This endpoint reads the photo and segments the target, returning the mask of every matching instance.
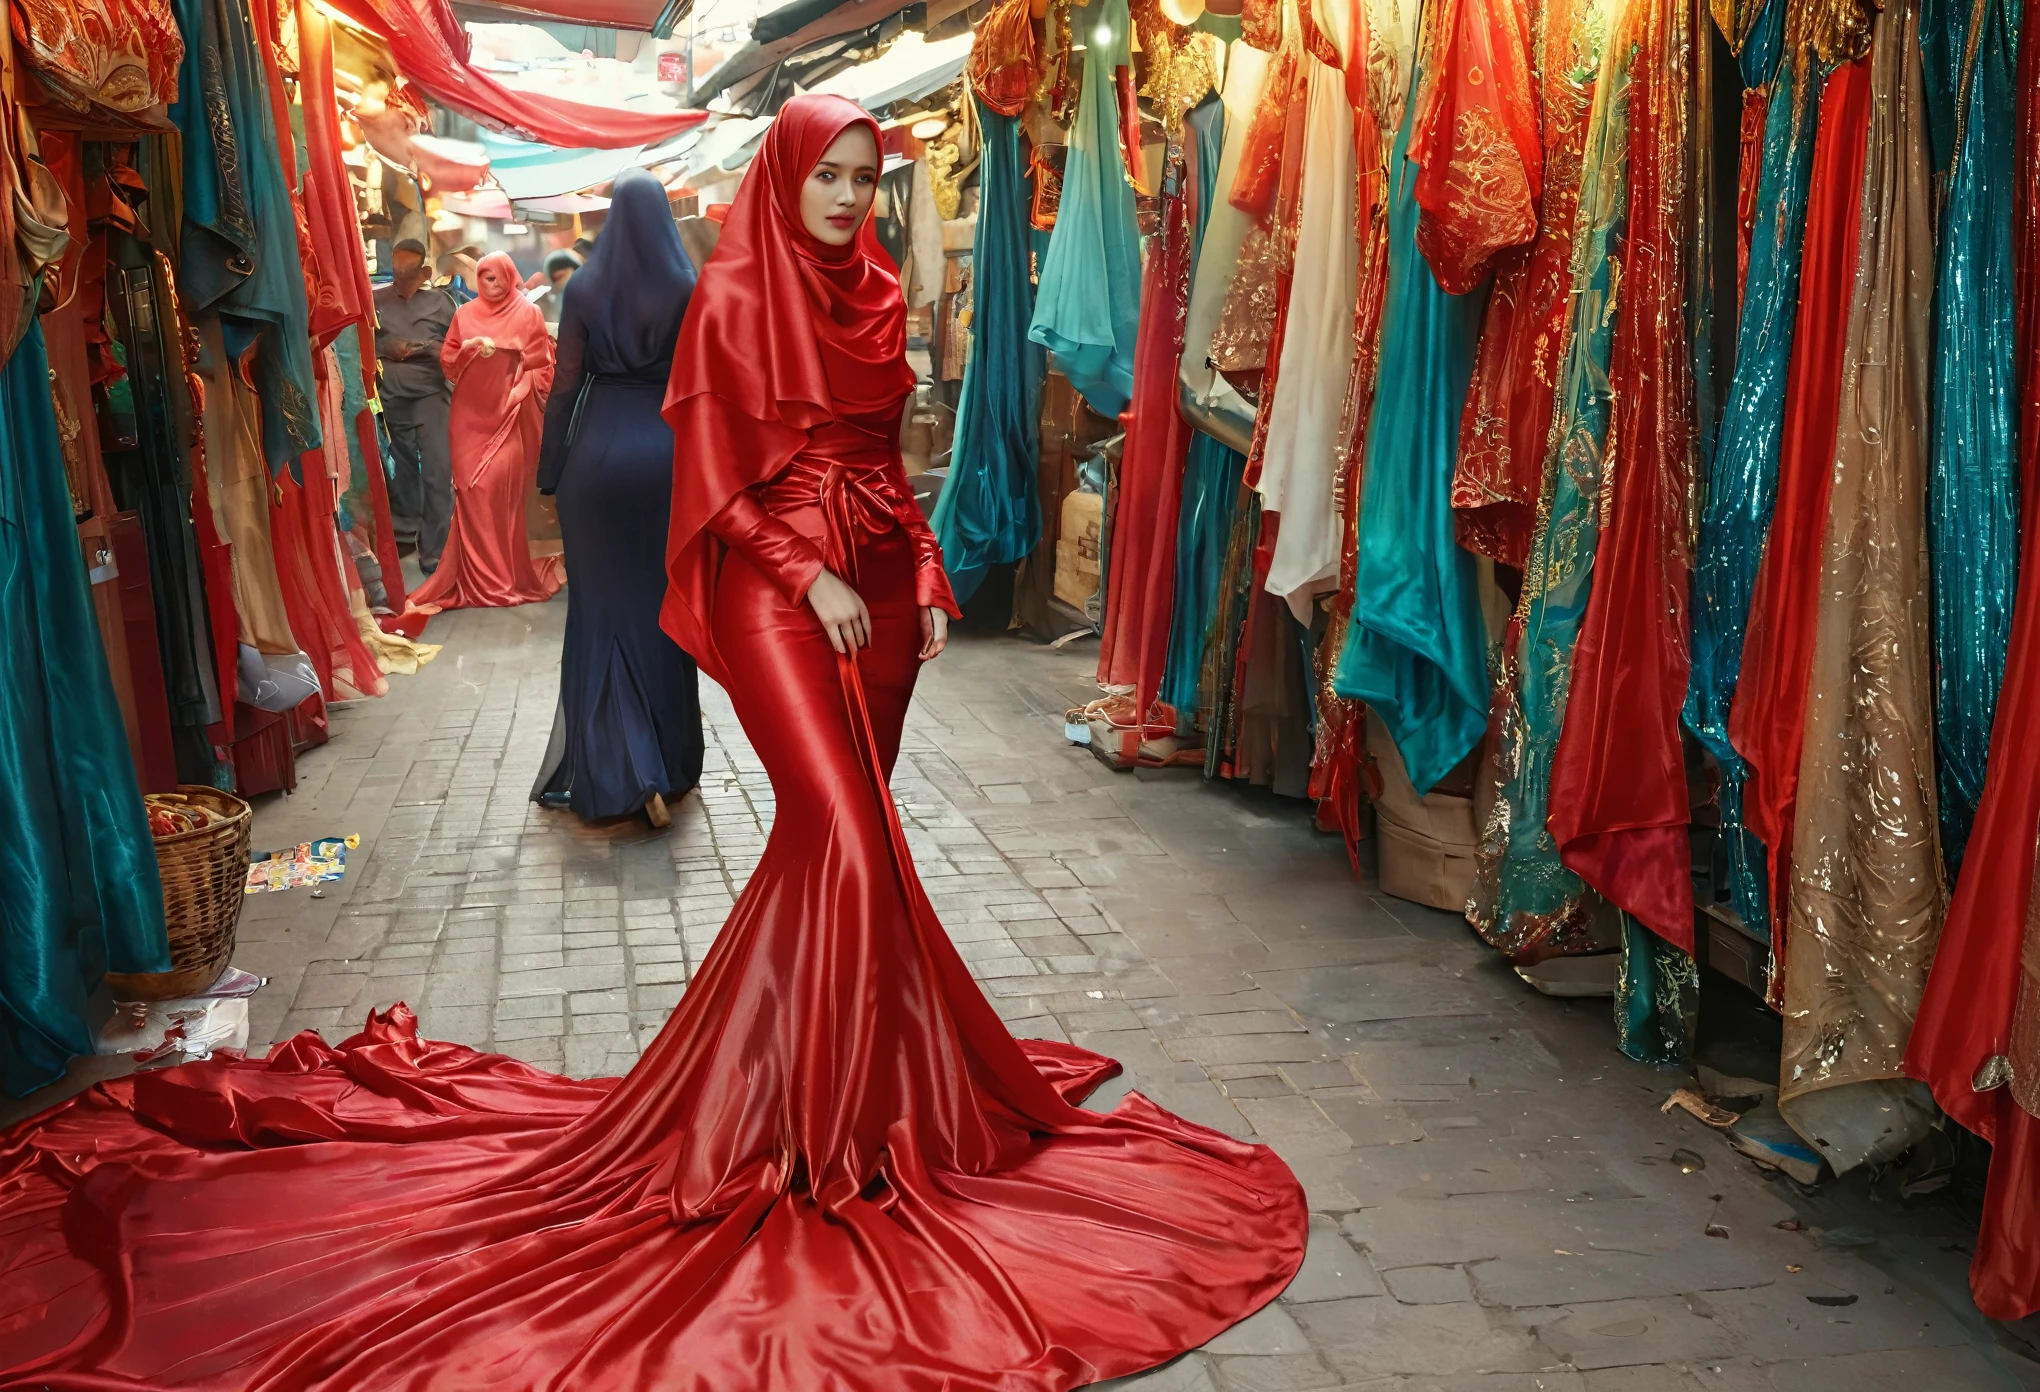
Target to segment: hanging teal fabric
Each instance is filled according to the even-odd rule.
[[[1077,119],[1070,133],[1056,223],[1043,266],[1029,337],[1055,355],[1056,365],[1093,409],[1109,418],[1117,418],[1130,401],[1142,271],[1134,197],[1121,154],[1115,68],[1130,65],[1128,0],[1097,0],[1071,17],[1078,35],[1087,38]]]
[[[1470,753],[1485,733],[1490,698],[1485,634],[1474,557],[1457,545],[1450,493],[1460,422],[1488,288],[1453,296],[1440,288],[1416,246],[1415,166],[1404,157],[1417,102],[1411,101],[1391,156],[1387,278],[1378,387],[1368,430],[1358,529],[1356,600],[1350,632],[1334,674],[1335,694],[1367,704],[1384,722],[1419,793],[1427,792]]]
[[[1614,1009],[1618,1046],[1625,1055],[1639,1062],[1660,1065],[1683,1064],[1690,1060],[1698,1016],[1699,980],[1695,957],[1651,932],[1627,913],[1620,914],[1622,942]]]
[[[951,466],[932,519],[954,595],[962,603],[974,594],[990,566],[1015,562],[1032,553],[1040,540],[1042,523],[1037,477],[1039,394],[1046,368],[1044,350],[1028,338],[1034,298],[1030,262],[1030,183],[1022,152],[1020,119],[1000,115],[978,100],[976,107],[981,127],[980,200],[973,256],[973,344],[960,390]]]
[[[1721,766],[1720,817],[1733,909],[1753,932],[1768,935],[1764,847],[1745,828],[1741,802],[1746,768],[1728,740],[1728,722],[1739,673],[1749,606],[1776,498],[1776,480],[1822,75],[1817,62],[1808,61],[1802,78],[1782,46],[1784,3],[1772,0],[1760,17],[1743,55],[1747,73],[1768,57],[1774,77],[1767,113],[1757,201],[1730,394],[1721,418],[1701,519],[1693,584],[1692,669],[1684,715],[1686,723]]]
[[[1620,277],[1615,273],[1628,212],[1628,115],[1631,45],[1611,41],[1603,52],[1582,160],[1582,180],[1574,240],[1570,315],[1562,339],[1550,445],[1518,609],[1512,623],[1514,645],[1499,702],[1501,784],[1483,844],[1471,918],[1486,940],[1512,959],[1528,961],[1580,951],[1587,945],[1593,901],[1580,877],[1562,864],[1548,824],[1553,761],[1564,721],[1573,657],[1589,600],[1600,531],[1612,397],[1609,379]]]
[[[161,889],[153,846],[81,559],[49,385],[49,371],[40,325],[35,323],[0,375],[0,632],[7,634],[7,658],[0,668],[0,885],[0,1090],[17,1097],[61,1077],[69,1057],[94,1051],[86,1004],[106,971],[151,972],[169,969]]]
[[[168,113],[181,130],[184,153],[182,233],[178,282],[190,317],[219,312],[227,354],[237,359],[255,347],[255,382],[262,407],[263,452],[273,474],[322,442],[296,215],[283,176],[264,65],[246,6],[239,0],[176,0],[175,14],[186,43],[176,102]]]
[[[334,337],[332,344],[338,362],[342,387],[341,418],[348,428],[344,432],[350,463],[350,486],[340,500],[342,529],[352,530],[354,518],[368,519],[372,532],[374,515],[368,467],[386,473],[384,462],[379,456],[371,466],[364,460],[359,431],[352,427],[368,404],[364,388],[358,324],[350,323]]]
[[[1187,455],[1179,518],[1172,625],[1160,700],[1186,717],[1199,709],[1199,684],[1245,464],[1245,457],[1202,432],[1195,434]]]
[[[1193,714],[1199,707],[1199,682],[1245,462],[1243,456],[1201,432],[1194,436],[1187,455],[1179,514],[1173,610],[1169,645],[1160,698],[1184,717]],[[1225,131],[1223,104],[1213,97],[1188,114],[1188,123],[1196,138],[1197,199],[1192,258],[1200,252],[1212,208]]]
[[[1928,525],[1936,681],[1937,769],[1942,846],[1950,872],[1958,870],[1983,787],[2017,584],[2020,538],[2019,428],[2014,348],[2013,220],[2016,108],[2015,55],[2021,0],[1979,0],[1963,52],[1970,55],[1959,85],[1958,147],[1942,213],[1934,308],[1936,323]]]

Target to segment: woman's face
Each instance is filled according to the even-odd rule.
[[[492,303],[500,301],[512,290],[499,265],[489,264],[481,267],[476,274],[477,289],[483,298]]]
[[[874,200],[879,174],[879,150],[868,128],[860,124],[848,127],[831,143],[805,180],[801,190],[800,207],[803,225],[810,235],[828,246],[844,246],[853,242]]]

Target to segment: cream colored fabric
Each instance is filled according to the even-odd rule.
[[[1332,502],[1347,391],[1353,359],[1359,245],[1355,233],[1354,113],[1346,95],[1344,73],[1306,55],[1308,108],[1297,249],[1259,485],[1265,509],[1281,517],[1265,588],[1284,599],[1300,621],[1309,622],[1314,596],[1336,585],[1341,552],[1341,519]]]
[[[1210,348],[1239,259],[1242,244],[1255,221],[1228,201],[1246,136],[1266,83],[1271,56],[1238,40],[1230,46],[1222,100],[1225,111],[1225,130],[1213,201],[1194,272],[1185,325],[1185,345],[1181,360],[1181,379],[1200,403],[1252,421],[1253,409],[1209,363]]]

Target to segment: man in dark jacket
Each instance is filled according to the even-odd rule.
[[[453,505],[449,430],[450,386],[441,367],[440,352],[456,311],[452,296],[428,283],[426,249],[417,240],[400,241],[393,250],[394,281],[373,293],[378,321],[376,346],[381,365],[381,399],[395,455],[395,476],[390,489],[394,528],[400,537],[414,537],[421,567],[428,575],[436,569],[449,531]]]

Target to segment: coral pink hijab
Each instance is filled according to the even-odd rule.
[[[533,416],[542,411],[554,374],[554,348],[542,312],[522,296],[515,264],[507,254],[494,251],[478,262],[476,277],[478,297],[458,308],[442,350],[442,366],[456,393],[453,448],[457,484],[469,488],[499,452],[526,432]],[[463,379],[480,363],[499,363],[504,371],[479,374],[463,388]],[[500,393],[501,401],[483,402],[472,399],[476,392]],[[486,359],[481,352],[483,338],[494,344],[494,352]],[[513,359],[518,365],[515,371],[506,370]]]

